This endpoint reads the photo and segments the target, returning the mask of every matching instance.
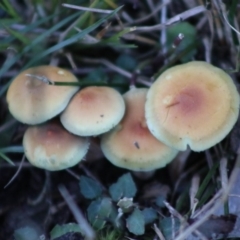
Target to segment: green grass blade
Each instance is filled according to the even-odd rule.
[[[25,33],[29,32],[35,29],[41,25],[46,23],[58,15],[59,13],[55,14],[54,14],[45,18],[44,18],[32,23],[32,24],[26,26],[22,29],[18,32]],[[12,36],[10,36],[2,40],[1,43],[6,43],[10,44],[15,38]],[[1,20],[0,23],[1,25],[5,24],[3,25],[8,25],[8,24]],[[10,24],[16,23],[16,21],[15,21]]]
[[[235,16],[237,19],[237,9],[238,9],[237,5],[239,1],[237,0],[233,0],[228,2],[231,2],[231,5],[229,6],[228,13],[228,19],[230,24],[234,27],[235,27],[234,24],[234,20]],[[240,43],[239,44],[239,39],[236,32],[232,29],[231,30],[233,41],[235,45],[239,45]]]
[[[30,41],[25,35],[18,31],[13,30],[10,28],[4,25],[3,24],[4,29],[15,38],[19,40],[21,42],[26,46],[30,44],[31,43]]]
[[[217,164],[216,162],[206,176],[201,185],[199,188],[199,189],[196,195],[196,198],[199,199],[202,197],[204,191],[206,190],[207,186],[209,183],[211,179],[214,175],[216,171],[219,166],[219,162],[217,162]]]
[[[86,10],[78,20],[77,19],[76,27],[81,28],[82,28],[83,25],[86,21],[87,23],[87,20],[89,17],[91,13],[92,12],[87,11]],[[99,1],[100,0],[94,0],[89,7],[92,8],[96,7]],[[71,30],[68,34],[69,38],[73,33]]]
[[[208,187],[201,198],[201,199],[198,204],[199,209],[200,208],[205,204],[206,204],[206,203],[211,197],[212,196],[214,195],[215,191],[215,187],[216,186],[212,185]]]
[[[20,19],[20,17],[13,7],[9,0],[3,0],[3,3],[0,3],[0,7],[6,11],[9,15],[16,19]]]
[[[94,45],[107,45],[112,47],[123,48],[136,48],[137,46],[133,44],[124,44],[120,42],[120,38],[124,35],[130,32],[134,31],[134,28],[127,28],[115,34],[109,38],[107,39],[102,40]]]
[[[48,36],[58,29],[65,25],[69,22],[75,18],[79,15],[79,12],[76,13],[68,17],[61,21],[50,29],[45,32],[39,36],[34,40],[33,40],[31,44],[25,47],[22,52],[18,54],[13,58],[5,62],[3,66],[1,67],[0,72],[0,77],[15,63],[23,56],[29,51],[42,41]],[[0,91],[0,96],[5,92],[8,87],[10,83],[10,82],[4,86]]]
[[[0,19],[0,24],[4,24],[10,26],[8,25],[15,24],[16,23],[16,19],[8,18],[2,18],[4,19]]]
[[[10,164],[14,166],[15,166],[15,165],[11,159],[4,154],[5,153],[0,152],[0,157],[6,161]]]
[[[115,13],[119,11],[122,7],[119,7],[111,13],[105,17],[97,21],[96,23],[82,31],[83,32],[78,33],[75,35],[57,44],[43,52],[37,56],[26,65],[25,68],[28,68],[39,60],[50,54],[63,48],[67,46],[76,42],[82,38],[87,34],[94,30],[108,19],[112,17]]]
[[[12,146],[8,147],[0,148],[0,152],[3,153],[23,153],[24,151],[23,147],[21,146]]]
[[[119,48],[138,48],[138,46],[134,44],[123,44],[119,42],[111,42],[113,43],[108,43],[107,45],[112,47]]]
[[[238,8],[237,6],[239,2],[239,0],[233,0],[228,2],[231,3],[228,10],[229,12],[228,14],[230,22],[233,23],[234,17],[236,13]]]

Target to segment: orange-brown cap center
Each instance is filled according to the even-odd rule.
[[[172,95],[168,95],[163,99],[163,103],[167,109],[174,108],[175,108],[183,114],[188,114],[193,113],[197,111],[202,107],[203,103],[203,95],[200,90],[201,89],[191,88],[184,88],[184,89],[174,96]]]

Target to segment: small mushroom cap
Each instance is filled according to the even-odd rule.
[[[147,125],[154,136],[166,144],[179,150],[186,150],[188,145],[193,151],[202,151],[214,145],[222,140],[230,131],[238,118],[239,110],[239,95],[231,78],[224,71],[205,62],[196,61],[173,67],[165,71],[153,84],[149,90],[145,107],[146,113]]]
[[[124,114],[125,110],[125,106],[124,101],[120,93],[112,88],[108,87],[102,87],[90,86],[92,87],[87,87],[78,92],[73,98],[63,113],[62,113],[60,118],[63,125],[67,130],[75,134],[82,136],[95,136],[103,133],[108,131],[118,124],[122,118]]]
[[[139,89],[134,88],[124,94],[124,98],[126,106],[126,111],[123,119],[116,127],[109,132],[103,135],[101,139],[101,148],[106,158],[115,165],[135,171],[149,171],[154,169],[163,167],[175,157],[178,151],[167,146],[156,139],[150,132],[146,124],[145,118],[144,107],[146,99],[146,96],[148,89],[143,88]]]
[[[65,129],[62,126],[59,122],[48,122],[42,125],[32,126],[27,129],[24,135],[23,140],[23,145],[25,154],[30,163],[35,166],[44,169],[52,171],[60,170],[68,168],[73,166],[80,162],[87,152],[89,147],[89,139],[87,138],[77,136],[70,133]]]
[[[36,78],[41,77],[51,80],[49,81],[70,82],[76,82],[78,81],[74,75],[70,72],[57,67],[51,66],[40,66],[28,69],[22,72],[14,79],[9,88],[7,94],[7,100],[9,109],[11,113],[15,118],[21,122],[32,125],[41,123],[46,121],[52,118],[64,110],[71,98],[76,92],[79,88],[74,86],[58,86],[50,85]]]

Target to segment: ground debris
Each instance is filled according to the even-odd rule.
[[[233,214],[229,214],[227,215],[221,216],[211,215],[209,219],[204,222],[198,229],[199,233],[200,232],[209,239],[218,239],[228,235],[234,228],[236,222],[237,216]],[[191,224],[198,220],[196,219],[190,219],[189,222]]]

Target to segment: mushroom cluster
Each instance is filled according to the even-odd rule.
[[[203,151],[221,141],[230,131],[238,119],[240,101],[238,92],[230,76],[220,69],[205,62],[196,61],[173,67],[162,73],[149,89],[133,87],[123,95],[112,88],[91,86],[80,89],[76,86],[56,86],[53,82],[78,82],[77,78],[70,72],[57,67],[49,66],[41,66],[28,69],[19,74],[13,81],[8,90],[7,95],[8,106],[11,113],[20,122],[31,125],[26,131],[23,138],[24,151],[28,160],[35,166],[53,171],[72,167],[82,160],[89,148],[89,137],[100,136],[100,143],[102,151],[107,159],[115,165],[124,168],[135,171],[150,171],[154,169],[163,167],[174,159],[179,150],[184,150],[188,147],[194,151]]]
[[[7,101],[10,113],[18,120],[23,123],[30,125],[23,136],[23,145],[25,154],[30,163],[37,167],[53,171],[60,170],[74,166],[81,161],[88,151],[90,141],[88,137],[98,135],[110,130],[122,119],[125,111],[125,106],[124,101],[120,93],[109,87],[87,87],[80,91],[78,86],[56,86],[53,82],[78,82],[77,78],[69,71],[53,66],[40,66],[25,70],[14,79],[9,88],[7,94]],[[58,114],[61,114],[59,119]]]

